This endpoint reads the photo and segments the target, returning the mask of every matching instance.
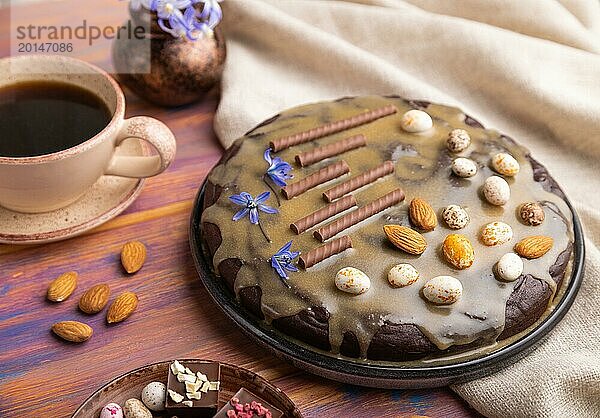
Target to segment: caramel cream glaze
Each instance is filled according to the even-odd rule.
[[[385,321],[414,324],[440,349],[472,342],[481,338],[491,344],[502,331],[505,323],[505,304],[517,282],[501,282],[494,277],[493,266],[503,254],[512,251],[514,244],[528,235],[546,235],[554,238],[554,246],[547,254],[537,260],[524,260],[524,272],[545,281],[555,293],[557,285],[547,272],[572,239],[571,212],[563,200],[534,181],[532,166],[526,157],[528,151],[496,131],[466,125],[463,111],[453,107],[431,104],[424,110],[433,117],[434,127],[427,132],[416,134],[404,132],[400,126],[402,114],[416,106],[400,98],[368,96],[307,105],[284,111],[273,122],[259,127],[242,139],[240,151],[232,158],[212,171],[208,180],[224,188],[218,201],[203,212],[202,221],[217,224],[224,240],[213,257],[215,272],[221,260],[238,257],[243,263],[235,282],[236,295],[243,287],[259,285],[262,290],[262,310],[267,320],[292,315],[312,306],[324,306],[330,314],[329,335],[333,353],[337,352],[344,333],[349,330],[357,336],[363,358],[373,335]],[[354,247],[306,270],[289,274],[288,289],[279,279],[269,260],[286,242],[293,240],[292,251],[306,252],[320,244],[311,233],[326,221],[297,236],[290,228],[290,224],[309,213],[326,205],[321,193],[332,186],[391,159],[395,164],[395,172],[352,193],[361,206],[400,186],[406,194],[405,201],[337,235],[350,234]],[[229,196],[245,190],[254,196],[269,190],[261,178],[268,167],[262,156],[272,140],[390,104],[396,105],[398,112],[368,124],[281,151],[275,154],[294,166],[292,183],[334,161],[346,160],[352,172],[289,200],[282,198],[279,208],[273,194],[266,203],[279,209],[279,214],[260,213],[261,223],[272,239],[272,243],[267,242],[257,225],[252,225],[247,218],[234,222],[231,217],[240,208],[229,201]],[[413,197],[420,197],[432,204],[440,222],[435,230],[423,234],[429,246],[420,257],[407,254],[389,244],[382,227],[391,223],[409,225],[408,204]],[[511,199],[504,207],[491,206],[481,195],[481,186],[488,176],[495,174],[488,164],[492,155],[501,151],[511,153],[522,166],[516,177],[506,177],[511,189]],[[365,134],[368,145],[304,168],[293,162],[296,154],[357,134]],[[427,280],[438,275],[452,275],[463,284],[463,294],[459,301],[450,306],[435,306],[423,298],[421,289]],[[469,269],[457,270],[447,263],[441,254],[441,244],[447,235],[455,232],[467,235],[475,248],[475,262]],[[349,266],[360,269],[371,278],[371,288],[367,293],[355,296],[338,290],[334,283],[336,271]],[[485,247],[479,239],[480,230],[486,223],[502,220],[513,227],[514,237],[509,243],[495,247]],[[398,263],[410,263],[420,272],[420,280],[403,288],[392,288],[387,279],[388,270]],[[527,201],[542,201],[547,218],[542,225],[534,227],[523,225],[518,218],[518,206]],[[465,229],[451,231],[442,220],[442,210],[449,204],[458,204],[467,210],[471,220]],[[466,129],[472,139],[472,145],[460,154],[452,154],[446,148],[447,133],[456,128]],[[451,174],[450,163],[457,156],[469,157],[479,165],[478,174],[463,180]]]

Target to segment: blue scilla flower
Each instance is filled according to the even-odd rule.
[[[269,164],[266,174],[277,186],[282,187],[287,186],[286,180],[293,178],[293,175],[288,173],[293,169],[291,165],[278,157],[272,158],[270,148],[264,152],[264,157],[265,161]]]
[[[292,241],[290,241],[279,249],[276,254],[273,255],[270,260],[271,265],[276,271],[280,278],[285,279],[289,279],[287,271],[292,272],[297,272],[298,268],[293,264],[293,260],[297,258],[300,254],[300,252],[291,252]]]
[[[249,214],[249,217],[252,224],[259,224],[259,210],[266,213],[273,214],[278,213],[278,210],[269,206],[262,204],[270,197],[270,192],[267,191],[260,194],[255,198],[247,192],[242,192],[239,194],[230,196],[229,199],[234,203],[245,207],[238,211],[233,217],[233,221],[236,221],[244,217]]]
[[[201,12],[197,15],[198,19],[195,23],[195,28],[203,32],[208,33],[212,32],[214,29],[222,19],[223,16],[221,7],[219,3],[222,0],[192,0],[192,3],[195,4],[202,3],[202,8]]]
[[[260,194],[255,198],[247,192],[242,192],[239,194],[230,196],[229,199],[237,205],[243,206],[244,207],[233,215],[233,221],[237,221],[248,215],[251,223],[254,224],[258,224],[267,241],[271,242],[271,239],[262,226],[259,219],[259,211],[271,214],[277,214],[278,210],[264,204],[264,202],[270,197],[270,192],[264,192]]]

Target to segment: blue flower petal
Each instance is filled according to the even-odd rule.
[[[270,154],[271,153],[271,149],[269,147],[264,153],[263,157],[268,164],[271,165],[272,163],[272,158]]]
[[[298,268],[294,265],[290,263],[289,263],[285,265],[285,269],[292,272],[297,272],[298,270]]]
[[[287,183],[280,178],[280,176],[269,173],[269,176],[276,185],[280,187],[283,187],[287,186]]]
[[[266,191],[257,196],[254,200],[257,204],[261,204],[262,203],[268,199],[270,195],[270,192]]]
[[[232,219],[233,221],[237,221],[242,218],[246,216],[248,214],[249,210],[248,208],[244,208],[235,213]]]
[[[263,204],[259,204],[258,207],[260,210],[266,213],[271,214],[277,214],[278,212],[278,210],[269,206]]]
[[[245,192],[241,192],[240,195],[241,197],[245,199],[245,204],[247,204],[255,200],[254,199],[249,193]]]
[[[236,204],[246,206],[247,202],[247,199],[246,199],[239,194],[235,195],[233,195],[229,197],[230,201],[231,201]]]
[[[257,208],[251,208],[250,211],[250,222],[253,224],[258,224],[259,218],[258,212]]]
[[[292,245],[293,240],[291,240],[283,246],[278,252],[278,253],[285,252],[289,251]]]

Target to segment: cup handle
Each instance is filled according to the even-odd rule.
[[[106,175],[110,175],[133,178],[141,178],[154,176],[164,171],[171,163],[174,159],[176,150],[176,143],[174,135],[168,127],[163,123],[153,118],[143,116],[139,116],[125,119],[116,139],[116,146],[119,146],[125,139],[136,138],[143,140],[151,144],[157,150],[157,155],[149,156],[134,156],[114,155],[109,163],[108,167],[105,172]]]

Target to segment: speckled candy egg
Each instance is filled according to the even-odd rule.
[[[124,418],[152,418],[152,414],[144,404],[143,402],[138,399],[132,398],[126,401],[123,407]]]
[[[370,288],[370,279],[365,273],[358,269],[351,267],[347,267],[338,271],[335,278],[335,284],[338,289],[344,292],[357,295],[367,292]]]
[[[470,219],[468,214],[465,209],[457,205],[448,205],[444,210],[442,215],[444,220],[450,229],[461,229],[465,227],[468,223]]]
[[[507,203],[510,198],[510,188],[507,182],[502,177],[496,176],[489,176],[485,181],[482,190],[484,196],[489,203],[497,206],[501,206]]]
[[[499,173],[506,176],[513,176],[517,174],[520,170],[520,166],[516,159],[511,155],[507,153],[498,153],[492,157],[491,162],[493,169]]]
[[[442,305],[454,304],[461,296],[463,290],[461,282],[457,279],[451,276],[438,276],[429,280],[422,289],[423,295],[427,300],[435,304]]]
[[[516,254],[511,252],[504,255],[500,258],[496,266],[496,272],[499,277],[503,280],[508,281],[513,281],[517,279],[522,274],[524,266],[521,258]]]
[[[99,418],[122,418],[124,417],[123,412],[123,410],[120,405],[119,405],[115,403],[110,403],[108,404],[102,408]]]
[[[475,176],[477,172],[477,165],[472,159],[460,157],[455,159],[452,163],[451,168],[454,174],[458,176],[463,178],[467,178]]]
[[[446,145],[449,151],[455,153],[459,153],[468,148],[472,140],[466,130],[460,129],[453,129],[449,134]]]
[[[388,280],[391,285],[395,287],[404,287],[412,284],[419,279],[419,273],[412,265],[405,263],[404,263],[393,266],[388,273]]]
[[[421,110],[412,109],[414,110],[407,111],[402,117],[401,124],[402,129],[407,132],[414,133],[418,133],[426,131],[433,127],[433,123],[432,119],[429,114]]]
[[[520,206],[519,211],[519,216],[523,222],[527,225],[532,226],[538,226],[543,223],[545,218],[545,214],[544,210],[540,204],[536,202],[526,202]]]
[[[160,411],[164,410],[164,407],[166,395],[166,387],[164,383],[160,382],[150,382],[142,391],[141,398],[143,403],[152,411]]]
[[[487,246],[492,246],[501,245],[511,240],[513,236],[513,232],[511,226],[503,222],[493,222],[487,224],[482,228],[481,233],[481,239],[483,243]]]

